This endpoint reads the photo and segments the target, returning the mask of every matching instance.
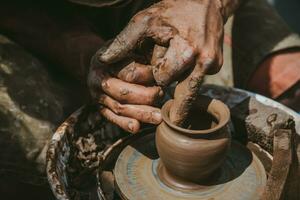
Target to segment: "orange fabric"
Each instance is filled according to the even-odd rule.
[[[253,75],[248,84],[248,89],[258,93],[272,98],[276,98],[282,94],[300,80],[300,50],[295,52],[286,52],[277,54],[270,57],[265,60],[258,68]]]

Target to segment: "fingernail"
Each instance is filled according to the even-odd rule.
[[[104,80],[101,82],[101,86],[104,90],[104,88],[108,88],[108,84],[107,84],[106,80]]]
[[[152,118],[153,116],[154,122],[155,124],[159,124],[162,120],[161,112],[158,110],[157,111],[153,111],[152,114]]]
[[[131,121],[128,123],[128,127],[131,132],[135,131],[134,130],[134,125]]]
[[[160,96],[158,97],[163,97],[164,93],[162,89],[160,87],[159,90],[160,90],[158,94]]]
[[[108,56],[107,51],[104,52],[104,53],[99,56],[99,60],[100,60],[105,63],[109,63],[110,59],[109,54]]]
[[[100,48],[96,53],[97,58],[102,61],[103,61],[103,55],[106,54],[106,53],[108,49],[108,47],[106,46],[104,46]]]

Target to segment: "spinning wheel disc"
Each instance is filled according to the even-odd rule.
[[[220,169],[216,180],[208,185],[203,185],[196,190],[190,191],[181,191],[175,190],[169,187],[160,180],[157,174],[157,170],[159,163],[159,158],[156,151],[154,134],[149,134],[134,141],[123,150],[119,156],[115,166],[114,172],[116,184],[120,195],[123,199],[137,200],[161,199],[180,200],[184,199],[189,200],[204,200],[208,199],[221,200],[248,200],[259,199],[264,187],[266,183],[266,175],[265,170],[258,158],[245,147],[237,143],[233,142],[233,143],[224,163]]]

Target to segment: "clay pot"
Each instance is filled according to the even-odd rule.
[[[170,122],[169,115],[169,111],[172,104],[172,100],[168,101],[163,107],[162,110],[163,122],[157,127],[156,134],[156,146],[161,160],[158,167],[158,177],[166,184],[177,189],[197,189],[198,185],[203,185],[207,180],[211,180],[212,176],[217,174],[217,170],[224,160],[231,141],[231,136],[228,127],[228,123],[230,119],[230,112],[227,106],[222,102],[205,96],[201,96],[192,110],[191,114],[188,118],[188,123],[189,129],[176,126]]]

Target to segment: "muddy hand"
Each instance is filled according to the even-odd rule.
[[[88,83],[91,95],[93,99],[102,105],[100,109],[101,114],[110,121],[129,132],[135,133],[139,131],[141,122],[155,124],[159,124],[161,121],[160,109],[153,107],[153,106],[163,95],[161,88],[157,86],[149,87],[141,85],[139,84],[153,81],[152,71],[148,69],[148,66],[139,64],[132,62],[119,71],[114,71],[115,77],[108,73],[109,67],[100,63],[93,58],[88,79]]]
[[[165,86],[174,81],[184,79],[183,74],[187,74],[191,72],[189,76],[178,85],[175,94],[175,105],[171,111],[171,120],[179,125],[188,112],[188,107],[194,99],[205,73],[213,74],[219,71],[223,61],[222,53],[223,33],[223,26],[229,16],[238,6],[242,0],[218,0],[214,1],[208,0],[164,0],[140,12],[133,17],[126,28],[120,33],[106,51],[99,55],[98,59],[106,63],[114,63],[124,58],[138,46],[138,44],[146,38],[151,38],[159,45],[167,47],[165,51],[160,52],[159,58],[153,62],[153,74],[158,85]]]

